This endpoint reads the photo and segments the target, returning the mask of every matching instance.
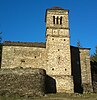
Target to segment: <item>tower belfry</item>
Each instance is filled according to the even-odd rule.
[[[47,70],[47,74],[51,76],[56,80],[57,92],[71,92],[69,91],[73,92],[73,80],[71,74],[71,64],[70,47],[70,39],[69,32],[68,15],[68,10],[64,10],[64,9],[57,7],[53,7],[55,8],[47,9],[46,16],[46,45],[48,61],[47,64],[48,68]],[[65,88],[67,87],[67,84],[69,88]]]
[[[58,36],[69,37],[69,31],[68,16],[68,10],[64,10],[64,9],[57,7],[53,7],[55,8],[47,9],[46,16],[46,27],[47,31],[46,35],[50,35],[55,36],[53,35]]]

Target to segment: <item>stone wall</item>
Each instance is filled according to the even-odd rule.
[[[83,93],[82,81],[81,72],[80,57],[80,52],[78,47],[75,47],[71,46],[71,63],[72,73],[74,84],[74,92],[81,93]]]
[[[71,63],[70,46],[70,40],[68,20],[68,10],[61,10],[63,9],[59,10],[58,8],[58,10],[54,8],[54,10],[52,9],[48,9],[46,15],[46,42],[47,58],[47,74],[52,77],[55,80],[56,86],[57,93],[58,92],[73,93],[74,92],[73,89],[74,89],[73,80],[71,73]]]
[[[29,67],[34,68],[44,68],[45,70],[46,64],[46,49],[44,48],[33,47],[21,46],[3,46],[2,55],[2,63],[1,67],[4,68],[8,68],[21,67],[25,68]]]
[[[74,83],[74,91],[76,92],[85,93],[89,92],[93,92],[92,84],[91,73],[90,58],[89,51],[91,50],[87,48],[79,48],[71,46],[71,58],[72,68],[72,72]]]
[[[47,91],[45,92],[50,93],[57,93],[55,92],[62,93],[62,92],[65,93],[74,93],[74,86],[73,81],[73,77],[69,75],[54,75],[48,76],[47,74],[46,79],[46,89]]]
[[[91,60],[91,65],[92,77],[93,90],[94,93],[97,93],[97,62],[96,61],[92,62]]]
[[[52,37],[48,36],[47,41],[47,45],[46,43],[47,49],[46,47],[47,51],[47,60],[48,58],[47,67],[48,67],[47,74],[52,75],[71,75],[71,64],[70,51],[70,47],[69,42],[70,44],[69,38],[54,37]]]
[[[62,92],[65,93],[74,93],[74,86],[73,81],[73,77],[69,75],[55,75],[51,76],[54,77],[52,78],[56,80],[56,86],[57,92],[62,93]]]
[[[83,88],[83,92],[86,92],[84,93],[89,92],[93,92],[92,83],[91,70],[90,61],[90,57],[89,53],[90,49],[81,48],[79,49],[80,53],[80,60],[81,70],[82,84]]]
[[[8,95],[8,96],[12,95],[27,96],[43,96],[45,93],[45,78],[46,74],[45,70],[41,69],[34,69],[28,68],[24,69],[20,69],[14,68],[16,69],[0,69],[0,95]]]

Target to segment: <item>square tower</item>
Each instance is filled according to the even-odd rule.
[[[56,80],[56,84],[57,92],[71,92],[69,93],[73,92],[73,80],[71,74],[71,62],[70,45],[70,40],[68,18],[68,10],[65,10],[61,8],[57,7],[54,7],[50,9],[47,9],[46,14],[46,42],[47,58],[48,56],[47,61],[47,74],[51,76]]]

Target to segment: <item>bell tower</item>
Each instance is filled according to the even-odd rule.
[[[69,37],[69,32],[68,17],[68,10],[64,10],[64,9],[57,7],[53,7],[55,8],[47,9],[46,16],[46,30],[47,28],[46,36],[49,36],[47,35],[52,36],[65,37]]]
[[[46,14],[46,42],[47,58],[48,56],[47,61],[47,73],[48,75],[53,77],[56,81],[56,86],[57,92],[63,92],[61,91],[65,92],[70,93],[72,92],[73,94],[73,80],[71,74],[71,62],[70,47],[70,43],[69,26],[68,15],[69,11],[58,7],[54,7],[50,9],[47,9]]]

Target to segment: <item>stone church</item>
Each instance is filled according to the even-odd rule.
[[[46,12],[45,20],[46,24],[46,41],[45,43],[23,42],[14,42],[6,41],[3,43],[2,52],[2,58],[1,67],[2,69],[13,68],[28,68],[26,67],[34,68],[38,68],[45,69],[46,71],[46,75],[48,76],[46,79],[46,84],[50,92],[63,92],[67,93],[82,92],[91,92],[93,91],[92,86],[91,75],[90,56],[89,54],[90,48],[80,48],[72,46],[70,46],[70,34],[69,21],[68,17],[69,11],[61,8],[59,7],[52,7],[54,8],[47,9]]]

